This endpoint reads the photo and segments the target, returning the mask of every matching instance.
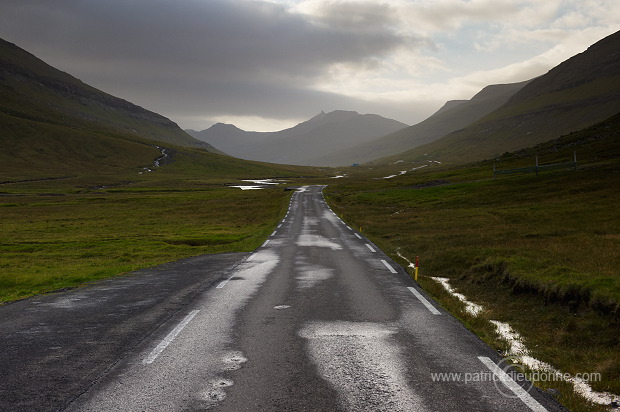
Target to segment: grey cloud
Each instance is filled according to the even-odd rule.
[[[181,109],[192,115],[200,112],[214,111],[242,115],[285,116],[284,113],[299,112],[304,107],[330,101],[355,103],[351,99],[311,90],[312,84],[320,78],[331,64],[342,63],[365,66],[401,46],[410,45],[411,39],[401,37],[386,26],[392,17],[392,10],[384,7],[372,7],[347,13],[353,18],[338,18],[345,10],[334,8],[326,10],[320,23],[290,12],[284,6],[268,2],[224,0],[133,0],[64,0],[60,1],[24,0],[17,2],[8,0],[0,2],[3,12],[0,16],[0,36],[29,50],[51,63],[107,91],[121,92],[121,96],[153,109],[167,108],[166,101],[175,100],[175,113]]]
[[[331,27],[337,26],[349,30],[356,30],[365,31],[378,29],[383,30],[396,25],[398,21],[398,11],[389,4],[372,2],[371,3],[349,2],[326,2],[319,4],[315,14],[316,21]]]

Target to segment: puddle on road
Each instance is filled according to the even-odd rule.
[[[299,332],[299,336],[307,340],[307,349],[320,374],[337,390],[341,402],[346,409],[351,411],[368,410],[380,410],[401,411],[422,410],[422,404],[408,385],[405,372],[402,367],[401,350],[391,339],[397,331],[397,327],[391,327],[376,323],[336,321],[337,322],[309,322]]]
[[[301,247],[321,247],[330,248],[333,250],[338,250],[342,249],[342,246],[321,235],[315,234],[318,231],[312,228],[319,225],[320,221],[317,217],[304,217],[304,220],[300,236],[298,238],[296,244]],[[323,212],[322,218],[330,221],[334,224],[337,220],[337,218],[331,211],[327,210]]]
[[[327,220],[329,221],[336,226],[339,222],[338,216],[334,214],[333,211],[332,211],[328,209],[323,212],[322,218]]]
[[[314,217],[312,217],[304,216],[303,221],[303,226],[302,231],[305,232],[313,231],[314,230],[309,227],[312,226],[318,226],[319,224],[319,219]]]
[[[333,269],[316,264],[310,264],[305,257],[298,256],[295,261],[296,272],[295,278],[297,282],[296,290],[302,290],[311,288],[322,282],[335,276],[335,270]]]
[[[322,236],[318,235],[307,235],[301,234],[296,243],[299,247],[320,247],[329,248],[333,250],[341,250],[342,246]]]
[[[306,289],[311,288],[321,282],[333,277],[335,272],[333,269],[325,268],[313,268],[301,271],[299,276],[296,276],[296,280],[298,281],[298,289]]]

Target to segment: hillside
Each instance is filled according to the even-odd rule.
[[[310,179],[324,176],[325,172],[298,166],[284,166],[241,160],[219,153],[205,143],[197,141],[164,117],[95,89],[52,67],[12,44],[0,42],[0,208],[2,215],[0,222],[0,303],[65,288],[72,288],[89,282],[178,259],[210,253],[250,251],[260,246],[282,218],[288,206],[291,192],[279,186],[262,190],[243,191],[230,186],[243,180],[302,176]]]
[[[538,144],[595,124],[620,112],[620,31],[601,40],[583,52],[567,60],[540,77],[532,81],[515,94],[504,105],[473,124],[445,136],[436,141],[397,155],[381,159],[376,163],[389,163],[399,159],[413,161],[427,158],[446,162],[463,162],[495,157],[503,153]]]
[[[12,43],[0,39],[0,130],[2,134],[0,158],[3,180],[59,175],[86,168],[108,169],[149,166],[161,151],[154,146],[160,145],[196,148],[219,152],[209,145],[190,136],[169,119],[126,101],[98,90],[65,73],[54,68]]]
[[[612,393],[617,395],[591,394],[555,380],[534,382],[543,389],[553,388],[561,394],[558,398],[570,411],[610,411],[609,402],[620,394],[620,358],[618,354],[618,321],[620,313],[620,251],[618,247],[620,187],[620,118],[618,114],[587,128],[532,147],[504,154],[498,159],[455,166],[426,167],[391,179],[368,178],[372,176],[385,176],[385,167],[353,167],[347,178],[336,180],[325,189],[325,197],[336,214],[344,217],[349,227],[362,227],[369,239],[414,274],[410,264],[419,258],[419,283],[448,309],[466,322],[480,337],[493,345],[505,356],[514,354],[504,339],[495,342],[497,319],[510,324],[512,330],[521,336],[530,356],[572,375],[584,370],[600,374],[600,378],[589,382],[594,391]],[[543,165],[570,162],[576,149],[579,168],[559,168],[533,173],[517,173],[492,177],[494,164],[501,170],[532,166],[537,155]],[[438,282],[438,278],[447,278],[450,286],[484,310],[476,314]],[[586,399],[601,405],[587,404]]]
[[[343,164],[336,159],[326,160],[331,152],[348,150],[352,147],[407,127],[407,125],[397,121],[372,114],[360,114],[354,111],[345,111],[340,110],[327,113],[322,112],[316,116],[291,128],[276,132],[246,132],[231,125],[217,124],[202,132],[188,131],[194,136],[229,154],[240,158],[286,164],[325,166]]]
[[[335,152],[325,157],[325,161],[330,164],[337,164],[342,165],[366,162],[405,151],[435,140],[449,133],[462,128],[477,120],[506,103],[511,96],[527,84],[527,82],[520,83],[491,85],[484,88],[469,100],[463,100],[449,101],[434,114],[425,120],[417,124],[356,146],[343,151]]]

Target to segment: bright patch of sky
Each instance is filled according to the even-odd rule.
[[[494,82],[515,82],[529,79],[542,74],[562,61],[583,50],[597,40],[618,30],[620,21],[619,6],[608,1],[554,0],[547,1],[481,0],[423,0],[419,1],[387,0],[380,2],[361,0],[334,1],[330,0],[307,0],[295,2],[285,1],[290,5],[295,3],[294,10],[322,22],[333,20],[355,27],[356,23],[365,24],[364,30],[370,30],[373,23],[401,36],[405,41],[386,55],[376,59],[365,65],[333,64],[317,86],[321,90],[329,90],[364,99],[382,98],[390,100],[413,101],[430,100],[439,97],[447,99],[468,99],[487,84]]]

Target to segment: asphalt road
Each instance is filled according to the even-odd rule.
[[[328,209],[318,186],[300,189],[292,198],[288,214],[265,244],[253,253],[205,256],[168,264],[83,289],[36,298],[0,307],[0,410],[15,411],[183,411],[206,410],[229,411],[554,411],[563,410],[550,396],[505,373],[500,357],[421,291],[406,272],[357,231],[351,229]]]

